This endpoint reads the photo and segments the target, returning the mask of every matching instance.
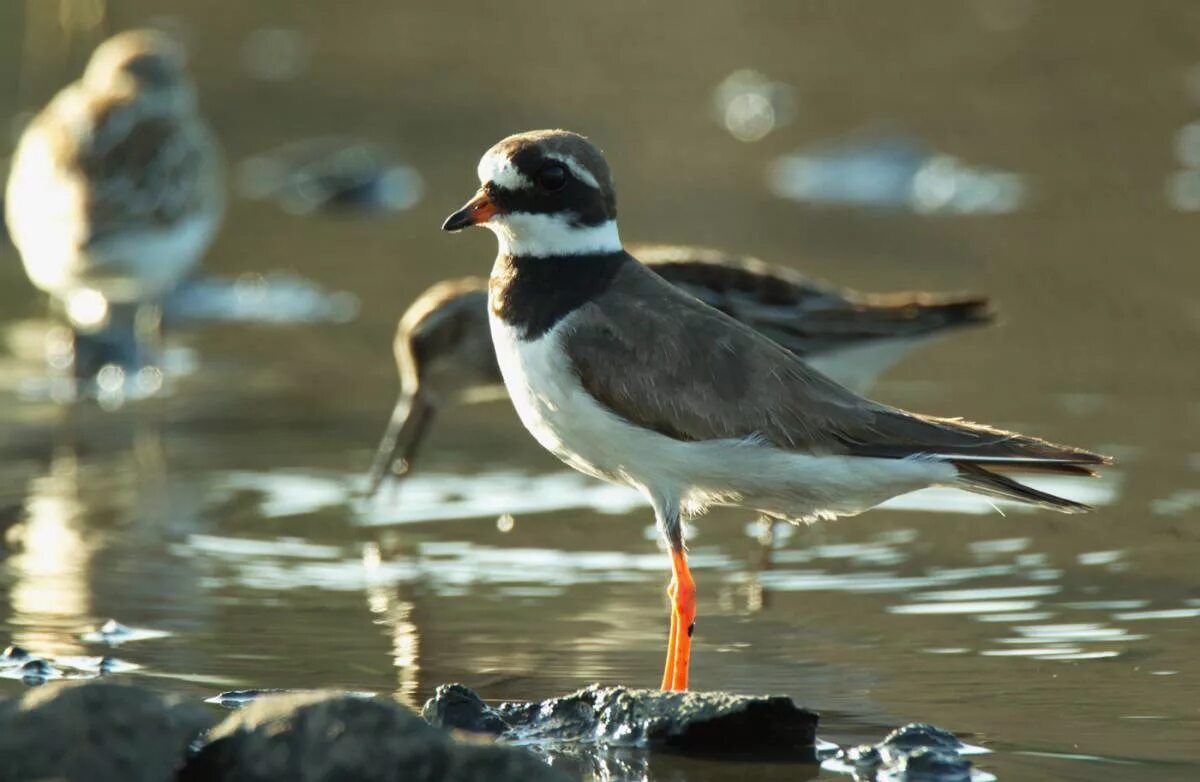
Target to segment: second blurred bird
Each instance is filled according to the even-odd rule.
[[[991,322],[994,316],[985,297],[915,293],[865,294],[816,283],[789,269],[772,266],[755,259],[704,248],[650,245],[634,248],[634,254],[665,279],[695,297],[763,333],[833,379],[858,392],[864,391],[883,373],[922,341],[952,330]],[[438,282],[416,299],[401,318],[393,347],[402,385],[400,395],[369,473],[368,493],[374,494],[389,473],[401,475],[410,471],[432,419],[441,406],[504,397],[504,387],[492,346],[487,311],[487,280],[473,277]]]
[[[219,148],[198,112],[196,90],[187,73],[182,46],[162,32],[139,30],[120,33],[97,47],[81,79],[63,89],[26,128],[15,151],[6,194],[6,221],[32,284],[49,294],[79,335],[94,334],[102,347],[93,354],[76,354],[75,377],[89,377],[104,362],[141,366],[144,347],[135,337],[138,332],[157,337],[160,300],[193,272],[217,231],[224,208],[224,179]]]

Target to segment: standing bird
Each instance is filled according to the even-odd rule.
[[[986,297],[921,293],[864,294],[815,282],[789,269],[771,266],[759,260],[705,248],[668,245],[635,245],[634,254],[668,282],[764,334],[837,382],[861,392],[917,345],[949,331],[992,322],[993,315]],[[475,276],[436,283],[416,299],[400,319],[393,347],[401,382],[401,392],[369,473],[368,494],[375,494],[387,473],[404,474],[411,470],[420,445],[441,405],[495,398],[503,395],[503,382],[492,346],[487,311],[487,280]]]
[[[6,222],[31,282],[59,304],[77,331],[101,331],[109,325],[131,324],[137,310],[153,315],[161,299],[194,269],[216,233],[224,207],[223,173],[218,145],[199,115],[195,88],[187,73],[182,46],[163,33],[137,29],[114,36],[96,48],[81,79],[61,90],[24,131],[15,150],[6,191]]]
[[[478,164],[479,192],[442,226],[450,232],[481,224],[498,236],[499,250],[489,281],[489,315],[494,346],[504,381],[521,420],[542,446],[582,473],[637,489],[650,502],[670,552],[673,574],[668,590],[672,607],[663,689],[687,689],[695,613],[695,585],[688,566],[680,518],[716,505],[743,507],[781,520],[808,521],[857,514],[893,497],[931,486],[947,486],[1069,513],[1086,511],[1085,505],[1025,486],[1004,473],[1024,469],[1086,475],[1111,460],[1096,453],[962,421],[914,414],[866,399],[821,375],[780,345],[664,281],[623,249],[618,233],[615,191],[605,158],[585,137],[557,129],[512,135],[489,149]]]

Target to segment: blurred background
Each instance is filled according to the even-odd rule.
[[[1112,453],[1119,463],[1100,480],[1059,487],[1101,507],[1088,517],[1008,512],[925,493],[862,517],[762,537],[752,517],[722,509],[696,522],[692,536],[700,615],[693,679],[698,688],[786,694],[823,712],[824,738],[846,741],[912,720],[935,722],[998,751],[980,763],[1003,779],[1095,779],[1136,763],[1139,780],[1194,778],[1200,771],[1198,698],[1200,503],[1200,303],[1194,254],[1200,191],[1200,7],[1185,0],[1148,4],[983,0],[691,4],[475,4],[30,0],[0,5],[0,160],[32,113],[80,73],[96,43],[125,28],[160,25],[186,42],[204,113],[229,162],[229,210],[203,269],[255,287],[271,269],[298,275],[338,301],[344,315],[321,323],[211,325],[173,338],[170,350],[180,367],[169,393],[108,411],[91,402],[65,408],[43,393],[46,305],[6,243],[0,259],[0,638],[52,657],[103,653],[81,634],[109,619],[168,633],[112,652],[164,686],[205,697],[235,687],[331,687],[390,693],[417,705],[439,684],[460,679],[489,698],[546,698],[595,680],[653,687],[662,662],[667,564],[638,498],[567,472],[524,433],[507,402],[456,408],[429,437],[421,472],[369,502],[356,496],[398,388],[390,344],[397,317],[425,287],[449,276],[487,273],[496,248],[486,231],[446,237],[437,226],[474,191],[477,157],[503,135],[536,127],[565,127],[587,134],[606,151],[618,184],[623,239],[709,245],[748,254],[859,290],[968,290],[992,296],[1002,324],[946,338],[889,372],[872,396],[914,410],[974,419]],[[300,165],[360,166],[347,196],[285,180]],[[656,760],[649,778],[716,779],[729,772],[718,765]],[[0,680],[8,696],[26,685]]]

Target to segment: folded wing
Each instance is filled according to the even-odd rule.
[[[751,437],[786,450],[883,458],[934,458],[954,463],[1085,473],[1109,460],[1095,453],[960,420],[917,415],[862,398],[811,369],[785,349],[724,314],[679,291],[639,264],[627,264],[603,301],[580,309],[570,320],[564,346],[583,387],[602,405],[640,426],[685,441]],[[633,296],[613,295],[615,291],[634,292]]]

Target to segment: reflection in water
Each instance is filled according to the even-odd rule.
[[[13,642],[37,652],[57,655],[82,653],[85,649],[73,641],[67,628],[91,615],[92,594],[87,578],[94,549],[86,534],[83,522],[84,508],[78,492],[78,463],[72,454],[64,453],[54,457],[48,474],[32,480],[28,493],[26,521],[15,533],[22,551],[6,562],[12,581],[10,596],[9,622],[15,625]]]
[[[717,122],[739,141],[752,142],[761,140],[774,131],[790,123],[794,118],[796,111],[794,94],[790,86],[770,79],[761,73],[748,69],[733,71],[715,88],[712,99],[714,116]]]
[[[279,471],[263,472],[228,472],[217,487],[222,493],[253,492],[260,496],[260,513],[269,518],[292,516],[340,505],[352,505],[357,525],[380,526],[434,521],[485,518],[585,508],[616,516],[644,506],[645,501],[638,493],[627,488],[593,480],[572,471],[530,475],[510,470],[461,475],[428,472],[411,476],[390,496],[386,493],[372,500],[360,502],[361,484],[342,475]],[[908,494],[884,503],[881,508],[911,511],[986,514],[998,511],[1032,512],[1027,506],[949,489],[934,488]],[[1117,496],[1118,478],[1078,479],[1054,476],[1038,476],[1025,481],[1039,490],[1072,497],[1097,507],[1111,504]],[[785,525],[778,525],[772,535],[789,536]],[[856,550],[855,557],[869,556]]]
[[[366,591],[369,610],[375,618],[374,623],[386,629],[392,641],[392,664],[396,670],[397,682],[395,696],[402,702],[418,710],[421,706],[418,692],[420,665],[420,632],[414,620],[415,603],[398,598],[396,587],[384,579],[377,578],[381,557],[379,546],[373,542],[364,546],[362,561],[367,575]]]
[[[187,485],[168,480],[158,425],[148,419],[136,421],[125,446],[106,440],[99,462],[80,456],[95,447],[76,431],[66,430],[59,435],[68,439],[55,453],[45,474],[31,479],[26,493],[25,518],[8,533],[18,552],[2,562],[3,583],[8,584],[6,622],[11,629],[11,641],[35,654],[54,658],[55,664],[72,670],[70,676],[125,672],[142,666],[105,656],[89,657],[87,651],[104,654],[125,642],[161,639],[172,634],[156,626],[167,615],[178,626],[187,626],[184,616],[201,617],[212,608],[194,600],[199,585],[191,563],[164,558],[164,539],[191,529],[196,520],[198,496]],[[150,627],[128,627],[107,617],[114,615],[147,621]],[[157,613],[167,605],[167,614]]]

